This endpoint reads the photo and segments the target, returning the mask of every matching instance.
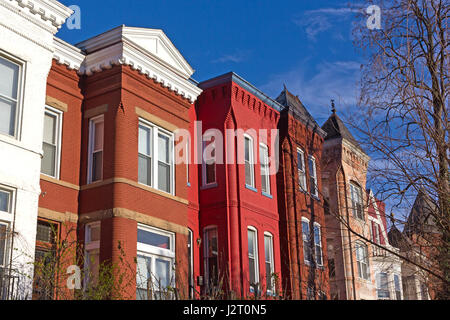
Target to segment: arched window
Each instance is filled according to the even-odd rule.
[[[362,188],[356,183],[352,181],[350,184],[351,198],[353,215],[354,217],[359,219],[364,220],[363,199],[362,192]]]

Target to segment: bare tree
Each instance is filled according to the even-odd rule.
[[[449,92],[448,65],[448,23],[450,4],[447,0],[386,0],[381,3],[383,25],[381,30],[370,30],[364,25],[354,27],[355,44],[366,55],[367,61],[362,67],[361,90],[359,109],[348,121],[358,133],[358,137],[365,149],[372,157],[368,180],[378,192],[376,196],[380,199],[394,203],[394,208],[412,204],[417,194],[425,193],[432,204],[425,218],[414,221],[398,218],[392,221],[408,226],[411,238],[423,248],[432,263],[421,267],[431,273],[434,280],[440,282],[436,290],[437,298],[448,299],[450,274],[449,243],[450,239],[449,138],[448,99]]]

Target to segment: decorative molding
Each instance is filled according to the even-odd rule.
[[[73,13],[73,11],[58,1],[54,0],[10,0],[7,3],[11,4],[15,9],[19,9],[15,12],[23,17],[27,17],[29,21],[36,22],[31,20],[37,18],[43,20],[45,24],[37,24],[41,27],[45,28],[55,34],[65,22]],[[0,2],[5,2],[4,0]]]
[[[1,22],[0,21],[0,26],[1,26],[15,33],[21,37],[28,40],[33,43],[39,46],[48,51],[53,52],[53,49],[50,47],[43,44],[20,32],[10,26],[7,25]],[[1,5],[1,1],[0,3]]]
[[[78,71],[85,58],[84,54],[81,50],[58,38],[54,36],[54,42],[53,40],[54,48],[54,53],[53,58],[60,64],[66,65],[68,69],[72,70],[76,70]]]
[[[88,54],[87,55],[79,70],[79,74],[89,76],[99,71],[110,69],[116,65],[127,65],[141,74],[146,75],[148,79],[152,79],[172,91],[193,103],[202,91],[197,85],[192,82],[189,77],[192,75],[193,71],[175,47],[161,30],[138,28],[133,28],[122,26],[85,41],[76,45]]]

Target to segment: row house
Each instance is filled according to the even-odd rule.
[[[402,259],[398,256],[400,253],[400,249],[395,247],[391,244],[389,239],[387,223],[385,211],[385,203],[375,198],[372,190],[368,190],[367,194],[368,202],[368,217],[370,224],[369,226],[371,235],[370,240],[374,243],[372,252],[371,263],[375,277],[376,285],[376,291],[377,299],[382,300],[403,300],[402,269]]]
[[[368,211],[366,191],[366,179],[369,157],[362,149],[336,112],[333,103],[333,113],[322,127],[326,134],[323,150],[322,161],[322,178],[325,207],[325,216],[327,231],[328,263],[330,271],[330,279],[329,279],[331,298],[342,300],[376,300],[375,278],[370,260],[373,247],[363,238],[370,239],[370,223]]]
[[[277,130],[281,106],[252,85],[234,73],[228,73],[198,84],[203,91],[197,102],[197,115],[202,124],[205,152],[210,144],[214,148],[212,161],[203,161],[199,170],[200,226],[202,237],[202,255],[203,259],[202,270],[206,292],[214,292],[214,288],[223,283],[231,296],[244,297],[252,295],[269,296],[274,295],[279,291],[280,283],[275,275],[281,273],[280,256],[279,212],[277,202],[277,188],[275,176],[270,170],[269,165],[275,165],[274,158],[278,151],[276,141],[278,137]]]
[[[326,134],[319,126],[298,98],[285,88],[276,100],[283,106],[279,123],[280,133],[280,169],[277,175],[278,197],[280,220],[280,241],[282,256],[282,282],[287,296],[293,299],[326,299],[329,295],[328,266],[324,209],[324,202],[322,190],[321,171],[322,148]]]
[[[25,275],[32,274],[33,269],[29,262],[34,260],[35,245],[37,225],[38,205],[41,192],[39,176],[43,146],[44,109],[46,97],[47,76],[50,70],[55,49],[54,36],[72,12],[69,8],[54,0],[5,1],[1,0],[0,5],[0,299],[26,299],[32,296],[32,280]]]

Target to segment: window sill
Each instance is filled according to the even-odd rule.
[[[262,195],[268,198],[273,199],[273,196],[267,193],[263,192],[262,191]]]
[[[245,188],[246,186],[246,189],[248,189],[254,192],[258,192],[259,191],[255,188],[246,184]]]
[[[211,184],[205,185],[200,188],[200,190],[206,190],[218,187],[218,184],[217,183],[213,183]]]

